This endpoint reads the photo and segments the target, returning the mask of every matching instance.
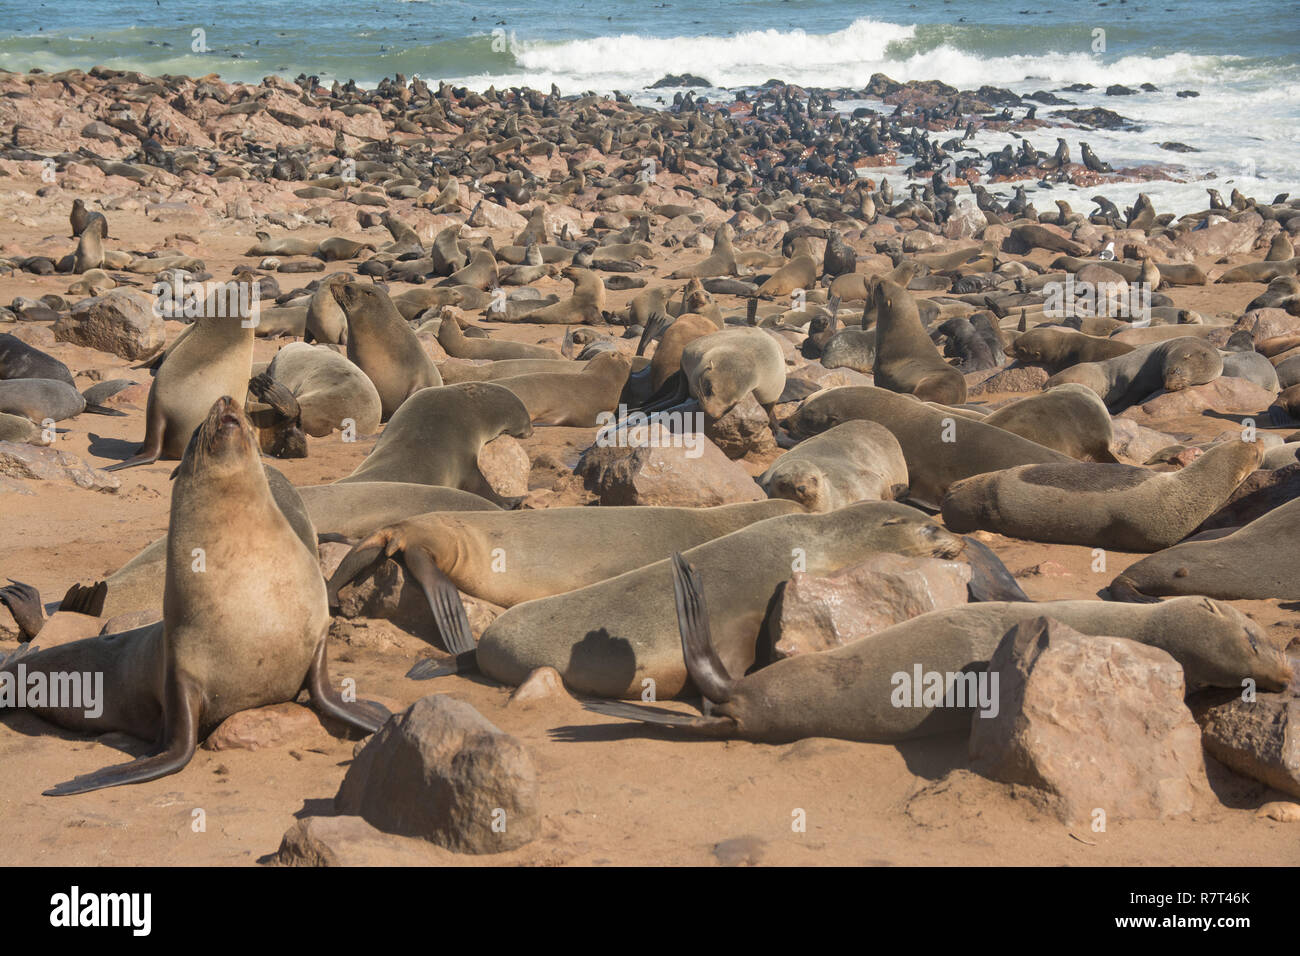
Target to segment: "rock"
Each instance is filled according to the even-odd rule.
[[[1270,819],[1280,822],[1291,823],[1300,822],[1300,803],[1288,801],[1272,801],[1261,806],[1257,812],[1258,817]]]
[[[782,658],[834,648],[868,636],[929,611],[965,604],[971,573],[969,566],[959,562],[882,553],[827,577],[819,577],[797,572],[785,583],[770,619],[775,655]]]
[[[508,435],[502,435],[482,446],[477,459],[478,466],[490,487],[501,497],[515,497],[527,494],[531,464],[527,453],[516,439]]]
[[[408,580],[405,568],[398,562],[389,559],[379,563],[376,567],[339,590],[339,616],[350,620],[359,618],[386,620],[413,634],[427,636],[436,633],[425,595],[418,582]],[[504,609],[462,593],[461,600],[468,618],[472,635],[477,639],[487,627]],[[343,556],[331,552],[330,559],[340,563]]]
[[[367,742],[350,766],[334,801],[339,813],[359,815],[385,832],[422,838],[460,853],[495,853],[514,849],[535,839],[540,833],[538,782],[532,759],[519,741],[499,730],[468,704],[444,695],[429,695],[394,717]]]
[[[1280,308],[1267,307],[1253,310],[1247,313],[1235,324],[1234,329],[1244,329],[1251,332],[1253,342],[1256,346],[1268,339],[1286,335],[1300,334],[1300,316],[1294,316]]]
[[[1062,565],[1054,561],[1046,560],[1032,566],[1027,567],[1015,573],[1015,577],[1028,577],[1047,576],[1056,577],[1067,576],[1071,573]]]
[[[619,438],[627,443],[624,447],[596,444],[584,452],[574,472],[583,478],[585,488],[598,496],[602,505],[644,505],[702,507],[763,499],[765,495],[743,466],[731,460],[715,445],[701,434],[674,434],[658,422],[642,426],[632,426],[619,433]]]
[[[1203,691],[1192,701],[1192,711],[1201,727],[1205,751],[1235,772],[1268,785],[1286,794],[1300,797],[1300,699],[1294,687],[1277,693],[1257,691],[1253,701],[1242,700],[1244,693],[1229,690]]]
[[[292,702],[287,702],[238,712],[225,720],[202,742],[203,749],[213,751],[240,749],[254,751],[264,748],[291,744],[308,746],[325,742],[329,737],[316,712],[308,707]]]
[[[722,841],[713,847],[713,854],[721,866],[757,865],[763,857],[767,842],[756,835],[747,835]]]
[[[46,350],[55,346],[57,342],[52,330],[42,325],[17,325],[7,332],[34,348]]]
[[[1197,528],[1195,533],[1217,529],[1241,526],[1300,496],[1300,463],[1277,469],[1261,469],[1251,473],[1234,491],[1222,507],[1208,518]]]
[[[969,747],[973,770],[994,779],[1044,790],[1063,822],[1089,821],[1095,809],[1104,810],[1108,819],[1165,818],[1190,813],[1209,787],[1196,724],[1184,701],[1185,684],[1182,668],[1166,651],[1123,638],[1082,635],[1057,621],[1040,618],[1012,628],[1000,643],[987,668],[991,685],[996,674],[997,715],[974,717]]]
[[[1167,419],[1209,411],[1225,413],[1254,413],[1267,420],[1267,410],[1273,401],[1272,393],[1260,386],[1243,379],[1228,377],[1221,377],[1206,384],[1188,387],[1174,392],[1159,391],[1139,405],[1133,406],[1121,412],[1117,418],[1128,418],[1137,421]]]
[[[114,354],[133,361],[154,355],[164,347],[165,342],[163,318],[154,310],[154,299],[132,288],[117,288],[97,297],[83,300],[73,306],[70,315],[60,318],[53,327],[56,339]]]
[[[227,218],[238,220],[250,220],[255,218],[255,214],[250,200],[246,196],[242,196],[228,202],[226,206],[226,214]]]
[[[561,676],[557,670],[547,665],[533,670],[521,684],[513,691],[508,700],[508,707],[524,706],[539,700],[560,698],[568,696]]]
[[[375,828],[359,816],[320,817],[309,816],[299,820],[285,832],[278,850],[270,861],[278,865],[302,867],[352,866],[389,867],[396,866],[429,866],[454,862],[454,857],[450,853],[421,840],[387,834]]]
[[[1195,259],[1206,257],[1216,259],[1223,256],[1251,252],[1264,220],[1257,213],[1243,215],[1237,221],[1225,221],[1199,229],[1182,233],[1173,243],[1176,249]]]
[[[950,239],[966,239],[978,236],[988,223],[984,214],[972,201],[963,201],[958,204],[957,212],[948,219],[943,228],[943,235]]]
[[[971,396],[993,393],[1008,392],[1039,392],[1050,376],[1046,369],[1039,366],[1029,366],[1012,364],[988,377],[976,385],[968,387],[968,391]],[[985,374],[981,372],[975,375]]]
[[[0,476],[40,480],[69,481],[78,487],[106,493],[116,493],[120,487],[120,480],[112,474],[92,467],[84,460],[74,455],[47,447],[0,441]]]
[[[776,451],[777,447],[767,413],[750,392],[721,419],[706,419],[704,434],[730,459],[739,459],[750,453],[764,454]]]
[[[488,200],[481,200],[473,210],[467,221],[467,225],[476,228],[485,228],[495,230],[505,230],[516,233],[522,230],[527,224],[525,217]]]
[[[1101,129],[1136,129],[1140,128],[1132,121],[1104,108],[1097,107],[1089,109],[1074,109],[1053,111],[1052,116],[1061,116],[1072,122],[1082,126]]]

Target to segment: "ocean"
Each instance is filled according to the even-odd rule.
[[[900,81],[937,79],[966,90],[992,84],[1022,94],[1046,89],[1081,107],[1104,106],[1137,123],[1137,129],[1110,132],[1045,129],[1028,138],[1049,154],[1063,135],[1077,159],[1081,139],[1117,168],[1160,163],[1176,181],[1107,185],[1103,192],[1121,205],[1145,190],[1161,211],[1184,212],[1205,207],[1205,188],[1239,189],[1266,202],[1279,192],[1300,192],[1300,21],[1295,4],[1246,0],[1183,3],[1157,0],[1012,0],[1008,3],[817,0],[556,0],[530,3],[477,0],[333,0],[329,3],[177,0],[45,0],[37,4],[0,0],[0,68],[12,70],[106,67],[255,81],[270,73],[292,77],[302,72],[367,84],[397,73],[475,87],[558,86],[562,93],[622,91],[640,104],[670,104],[674,90],[650,89],[663,75],[689,72],[709,82],[700,94],[719,101],[736,89],[777,79],[806,86],[862,88],[877,71]],[[1059,195],[1087,211],[1086,190],[1057,186],[1033,195],[1041,210]],[[974,140],[980,150],[999,149],[1011,136],[989,132]],[[1105,96],[1111,84],[1157,87],[1131,96]],[[1062,93],[1063,86],[1092,83],[1092,91]],[[1163,143],[1182,143],[1192,152],[1170,152]],[[1040,117],[1061,107],[1039,106]]]

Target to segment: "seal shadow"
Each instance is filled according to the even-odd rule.
[[[612,636],[605,627],[587,632],[581,640],[571,646],[568,664],[562,671],[568,683],[592,689],[597,696],[618,696],[633,682],[636,672],[636,656],[628,639]]]
[[[969,769],[968,745],[970,734],[968,730],[960,730],[894,743],[896,748],[910,772],[916,776],[932,781],[940,779],[955,769]]]
[[[29,711],[8,711],[0,715],[0,724],[15,732],[27,737],[49,737],[75,743],[97,743],[115,750],[132,758],[146,756],[156,749],[154,744],[121,731],[107,731],[103,734],[93,735],[63,728]]]
[[[96,457],[113,459],[119,461],[124,461],[134,456],[140,446],[140,442],[102,436],[91,432],[87,435],[89,439],[89,453]]]

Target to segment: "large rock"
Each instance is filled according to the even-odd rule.
[[[1251,213],[1241,217],[1238,221],[1222,221],[1202,229],[1185,232],[1174,241],[1174,247],[1187,255],[1188,260],[1206,258],[1217,259],[1224,256],[1251,252],[1263,221],[1259,215]]]
[[[1242,526],[1278,507],[1300,496],[1300,463],[1276,469],[1260,469],[1253,472],[1234,491],[1222,507],[1208,518],[1196,529],[1196,533],[1204,531]]]
[[[995,371],[990,376],[985,369],[970,375],[978,380],[973,384],[971,377],[967,378],[969,396],[973,396],[994,393],[1040,392],[1050,376],[1046,369],[1039,366],[1013,364],[1003,369]]]
[[[444,695],[430,695],[414,703],[407,711],[391,719],[362,749],[349,769],[334,800],[339,813],[360,816],[387,833],[420,837],[459,853],[495,853],[514,849],[535,839],[540,831],[538,783],[532,759],[519,741],[499,730],[468,704]]]
[[[165,343],[163,318],[154,311],[154,299],[132,288],[117,288],[97,297],[83,300],[74,305],[69,315],[58,320],[53,327],[56,339],[114,354],[130,360],[139,360],[150,356],[162,349]]]
[[[270,747],[295,745],[302,746],[321,745],[329,740],[329,734],[314,709],[292,702],[286,702],[238,712],[225,719],[203,742],[203,749],[213,751],[238,749],[254,751]]]
[[[674,434],[657,422],[644,426],[634,426],[617,434],[624,445],[595,444],[584,453],[574,472],[584,479],[584,487],[598,496],[601,504],[701,507],[764,499],[764,492],[740,464],[730,461],[722,451],[702,434],[684,435]]]
[[[772,617],[775,656],[782,658],[834,648],[865,637],[924,613],[966,603],[971,571],[967,564],[932,558],[913,557],[882,553],[824,578],[797,572],[784,586]]]
[[[1166,651],[1123,638],[1082,635],[1057,621],[1042,617],[1009,630],[987,666],[990,682],[996,674],[997,715],[973,717],[970,741],[971,768],[991,778],[1044,790],[1063,822],[1087,821],[1098,808],[1110,819],[1163,818],[1190,813],[1209,789],[1197,725],[1184,702],[1185,683],[1182,668]]]
[[[1253,310],[1247,313],[1233,326],[1233,330],[1243,329],[1251,333],[1253,344],[1257,345],[1269,339],[1285,335],[1292,335],[1300,333],[1300,316],[1295,316],[1280,308],[1269,307]]]
[[[531,464],[528,454],[516,439],[508,435],[502,435],[482,445],[477,458],[477,464],[489,486],[501,497],[515,497],[527,494]]]
[[[1224,376],[1203,385],[1192,386],[1173,392],[1160,391],[1139,405],[1132,406],[1120,413],[1118,417],[1132,419],[1139,422],[1199,414],[1206,411],[1241,414],[1255,414],[1265,418],[1274,396],[1267,390],[1244,379]]]
[[[78,487],[106,493],[116,493],[120,487],[120,480],[111,473],[91,467],[88,463],[74,455],[48,447],[39,447],[20,443],[0,441],[0,476],[29,479],[55,481],[68,481]]]
[[[776,451],[777,447],[767,413],[750,392],[721,419],[707,419],[704,434],[730,459],[739,459],[750,453],[764,454]]]
[[[1294,687],[1279,693],[1257,692],[1253,701],[1243,700],[1243,693],[1226,691],[1201,692],[1193,703],[1193,712],[1202,729],[1205,751],[1237,773],[1262,782],[1280,791],[1300,797],[1300,699]]]
[[[1173,444],[1175,440],[1172,436],[1141,425],[1129,418],[1113,418],[1111,450],[1114,455],[1122,461],[1134,464],[1142,464],[1149,460],[1156,452]]]

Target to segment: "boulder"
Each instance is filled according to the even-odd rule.
[[[69,315],[58,319],[53,328],[56,339],[114,354],[132,361],[152,356],[163,348],[165,343],[163,318],[154,310],[154,299],[132,288],[115,288],[100,296],[83,300],[74,305]]]

